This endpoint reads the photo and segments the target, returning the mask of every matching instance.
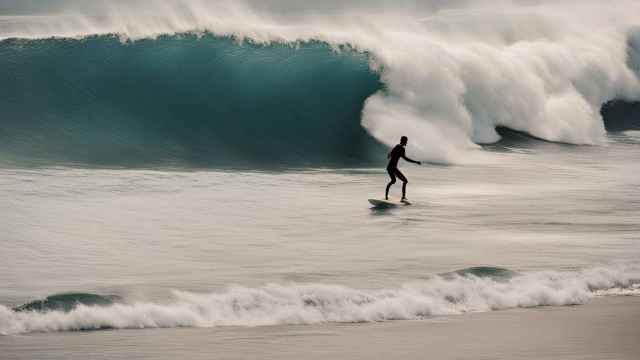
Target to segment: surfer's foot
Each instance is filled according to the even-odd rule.
[[[401,198],[401,201],[407,201],[409,200],[405,197]]]

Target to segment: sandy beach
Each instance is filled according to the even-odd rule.
[[[532,309],[521,309],[436,318],[423,321],[401,321],[367,324],[256,327],[252,328],[172,329],[51,333],[0,337],[3,359],[222,359],[478,359],[609,359],[614,360],[637,359],[640,352],[640,296],[597,298],[585,305],[566,307],[544,307]]]

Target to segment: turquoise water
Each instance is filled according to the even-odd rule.
[[[81,39],[47,39],[35,40],[13,39],[0,41],[0,84],[0,116],[3,120],[0,135],[0,162],[21,164],[132,167],[178,166],[183,167],[257,167],[359,165],[363,162],[374,163],[370,150],[382,148],[360,125],[360,116],[366,98],[382,88],[378,74],[369,70],[368,56],[346,47],[339,53],[322,43],[260,45],[211,36],[181,35],[123,43],[115,36],[98,36]]]

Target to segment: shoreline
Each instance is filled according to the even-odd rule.
[[[173,359],[178,358],[201,359],[328,359],[370,359],[374,358],[413,359],[433,358],[438,359],[602,359],[635,360],[640,352],[640,297],[634,296],[595,297],[586,305],[516,309],[433,318],[419,321],[395,321],[361,324],[328,324],[316,325],[215,328],[189,328],[46,333],[0,337],[0,346],[9,359],[30,359],[34,358],[67,359],[91,354],[92,359]]]

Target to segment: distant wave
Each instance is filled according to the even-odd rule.
[[[284,324],[311,324],[331,322],[372,322],[390,320],[424,319],[432,316],[462,314],[468,312],[482,312],[520,307],[555,306],[585,304],[591,297],[602,295],[640,295],[640,268],[627,266],[613,266],[592,268],[579,271],[561,272],[553,271],[517,273],[501,268],[473,268],[431,277],[424,281],[405,284],[398,288],[375,290],[364,290],[335,285],[311,284],[268,285],[256,288],[233,286],[224,291],[209,294],[174,291],[174,300],[166,303],[144,302],[120,303],[104,306],[88,306],[72,300],[74,307],[68,311],[14,311],[0,305],[0,334],[7,335],[35,332],[70,331],[78,330],[233,326],[254,326]]]
[[[605,104],[602,108],[601,112],[604,119],[607,131],[612,132],[619,132],[629,130],[640,130],[640,102],[612,101]]]

